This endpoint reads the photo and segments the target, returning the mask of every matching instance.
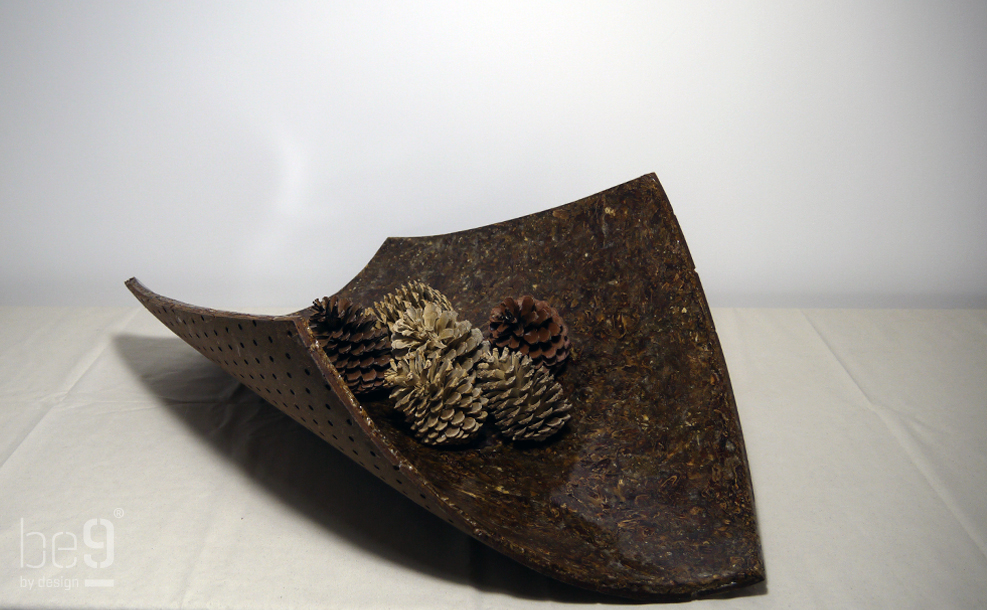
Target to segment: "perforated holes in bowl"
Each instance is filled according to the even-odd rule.
[[[253,391],[413,500],[446,519],[445,511],[438,511],[425,495],[412,488],[401,469],[385,459],[378,448],[369,439],[322,377],[297,334],[292,320],[248,319],[207,314],[167,305],[148,308],[178,335]],[[338,434],[338,423],[344,423],[347,434]],[[299,397],[304,397],[305,401],[295,404]],[[295,398],[289,402],[282,400],[290,396]]]

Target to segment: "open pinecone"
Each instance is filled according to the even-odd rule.
[[[313,334],[333,365],[355,394],[365,393],[381,387],[385,382],[384,377],[391,359],[390,334],[386,329],[378,328],[374,316],[346,299],[333,296],[314,301],[314,312],[309,319],[309,326]]]
[[[496,347],[504,347],[519,351],[532,359],[536,365],[547,367],[552,370],[558,370],[564,363],[569,353],[570,343],[566,327],[557,310],[544,301],[534,299],[531,295],[525,295],[518,300],[509,297],[492,309],[489,321],[490,341]]]
[[[374,304],[374,312],[381,324],[385,326],[393,325],[408,308],[424,308],[426,303],[433,302],[442,310],[455,310],[447,297],[439,291],[419,281],[414,281],[399,287]]]
[[[518,352],[494,348],[477,367],[478,384],[487,402],[487,409],[493,417],[494,424],[503,436],[514,441],[537,441],[546,439],[556,433],[570,418],[570,405],[562,395],[562,388],[546,368],[535,365],[530,358]]]
[[[456,445],[466,443],[478,433],[487,416],[485,400],[476,384],[476,373],[455,365],[452,356],[436,361],[429,360],[423,351],[418,351],[405,358],[395,360],[387,374],[387,382],[394,386],[390,396],[395,402],[395,408],[404,415],[414,434],[422,443],[432,445]]]
[[[435,302],[426,302],[422,308],[408,307],[391,326],[391,345],[395,352],[395,357],[403,357],[416,351],[422,351],[427,359],[436,361],[451,353],[455,365],[469,370],[480,360],[487,349],[480,330],[473,327],[468,320],[459,321],[457,312],[441,308]]]

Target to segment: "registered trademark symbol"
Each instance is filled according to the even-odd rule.
[[[119,519],[123,517],[124,513],[123,509],[119,508],[115,508],[113,512],[114,517]]]

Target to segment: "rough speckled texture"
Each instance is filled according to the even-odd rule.
[[[764,573],[744,444],[726,368],[700,283],[671,207],[655,175],[649,175],[568,205],[503,223],[443,236],[388,239],[363,271],[339,293],[366,306],[405,282],[420,279],[446,294],[465,320],[485,325],[491,308],[507,295],[532,294],[556,307],[568,325],[573,351],[559,380],[573,407],[565,430],[545,444],[506,444],[493,435],[454,451],[424,446],[410,438],[385,397],[358,403],[313,344],[305,319],[308,310],[275,319],[202,310],[156,296],[132,280],[129,286],[147,307],[181,336],[253,389],[409,497],[476,538],[543,573],[586,588],[639,599],[685,598],[762,581]],[[251,366],[269,366],[266,350],[275,350],[281,361],[310,359],[291,379],[257,379]],[[212,343],[236,351],[236,357],[219,358]],[[315,384],[299,385],[295,378],[308,380],[314,370],[322,374]],[[287,391],[306,396],[302,402],[282,399]],[[188,316],[200,327],[189,333]],[[229,331],[229,319],[243,328]]]

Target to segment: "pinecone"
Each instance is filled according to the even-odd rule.
[[[424,308],[426,303],[432,302],[438,305],[440,309],[449,310],[455,310],[447,297],[437,290],[419,281],[415,281],[403,285],[387,295],[380,301],[374,304],[374,312],[381,324],[385,326],[393,325],[408,308]]]
[[[501,434],[512,441],[540,441],[552,436],[570,419],[570,405],[562,395],[562,388],[546,368],[535,365],[529,357],[514,351],[493,348],[490,353],[477,367],[478,384],[487,400],[487,408]]]
[[[309,319],[309,326],[319,345],[354,394],[366,393],[385,385],[384,375],[388,369],[391,358],[390,335],[387,329],[377,328],[375,317],[364,309],[353,304],[347,299],[335,296],[313,301],[314,312]]]
[[[439,305],[433,302],[426,302],[423,308],[408,307],[392,325],[391,344],[396,357],[403,358],[416,351],[422,351],[427,359],[434,360],[445,358],[447,353],[451,353],[455,364],[469,371],[481,359],[488,348],[479,329],[474,328],[468,320],[458,321],[458,314],[452,310],[441,309]]]
[[[544,301],[534,299],[531,295],[525,295],[518,300],[509,297],[492,309],[489,324],[491,343],[497,347],[505,347],[519,351],[532,359],[536,365],[547,367],[554,371],[562,367],[569,353],[570,343],[566,327],[557,310]]]
[[[454,364],[454,359],[449,357],[436,361],[428,359],[422,350],[411,354],[409,358],[394,360],[386,376],[388,383],[394,386],[390,396],[395,402],[395,408],[402,413],[417,439],[427,445],[456,445],[466,443],[478,433],[487,416],[485,400],[476,384],[476,374]]]

